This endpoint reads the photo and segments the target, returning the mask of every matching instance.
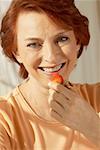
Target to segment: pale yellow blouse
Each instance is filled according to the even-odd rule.
[[[0,99],[0,150],[100,150],[97,148],[82,134],[65,126],[58,122],[51,122],[44,119],[38,116],[31,108],[27,103],[21,94],[18,87],[6,98],[2,97]],[[97,113],[99,113],[100,109],[100,83],[91,85],[86,84],[82,85],[78,84],[73,84],[73,88],[75,88],[79,94],[87,100],[90,105],[94,108]]]

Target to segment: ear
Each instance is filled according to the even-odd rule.
[[[17,50],[16,53],[14,50],[13,54],[16,59],[19,63],[23,63],[22,62],[21,58]]]

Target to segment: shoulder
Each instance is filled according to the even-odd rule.
[[[8,102],[8,98],[4,97],[0,97],[0,127],[3,127],[1,128],[0,128],[0,132],[3,132],[5,130],[8,135],[11,135],[10,128],[11,124],[12,125],[11,121],[12,123],[11,119],[12,121],[11,110],[11,106]]]
[[[76,83],[72,83],[73,87],[78,90],[79,94],[80,92],[82,96],[83,94],[85,97],[98,98],[96,97],[100,98],[100,82],[91,84],[86,83],[82,84]]]
[[[0,113],[2,110],[5,111],[8,109],[9,106],[8,101],[9,100],[5,97],[1,97],[0,95]]]
[[[4,97],[0,97],[0,120],[7,120],[8,121],[11,117],[11,111],[12,107],[11,104],[7,101],[9,101],[9,98]]]
[[[13,120],[13,118],[15,110],[15,104],[14,106],[15,96],[14,98],[13,94],[15,90],[14,88],[12,91],[5,96],[0,96],[0,122],[2,120],[8,124]]]
[[[17,95],[17,91],[16,88],[14,89],[9,93],[8,94],[7,96],[0,96],[0,116],[2,113],[3,116],[8,115],[10,117],[12,117],[12,115],[15,111],[14,110],[16,109],[17,105],[16,99]]]
[[[10,141],[11,143],[10,139],[11,141],[12,136],[14,133],[14,129],[12,120],[12,116],[11,109],[12,109],[10,103],[7,101],[10,100],[6,97],[0,97],[0,148],[3,149],[4,147],[4,150],[7,145],[7,149],[11,150],[9,149],[11,149],[10,145],[11,147],[10,143],[11,145]],[[6,146],[5,144],[6,142]]]
[[[2,125],[7,132],[8,133],[10,134],[11,131],[11,134],[14,130],[14,126],[13,128],[14,121],[18,113],[17,113],[19,109],[18,105],[16,101],[17,101],[14,94],[18,94],[14,92],[17,90],[15,89],[11,91],[8,95],[3,97],[1,95],[0,100],[0,125]],[[19,114],[20,116],[20,113]]]
[[[73,87],[78,89],[82,91],[84,91],[91,92],[95,90],[96,92],[100,92],[100,82],[96,83],[90,84],[92,83],[88,84],[90,83],[80,83],[82,84],[78,83],[72,83]]]
[[[92,107],[93,106],[94,109],[98,112],[100,112],[100,83],[98,82],[99,83],[89,84],[85,83],[87,84],[73,84],[73,86],[76,90],[77,88],[78,93],[87,101],[88,101],[89,105],[90,103]]]
[[[17,88],[14,89],[9,93],[5,96],[0,96],[0,110],[3,110],[7,112],[10,112],[10,109],[9,108],[13,107],[13,103],[15,99],[15,95],[17,95],[17,91],[16,93],[17,89],[16,91]]]

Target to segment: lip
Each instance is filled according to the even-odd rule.
[[[41,68],[52,68],[60,65],[59,63],[59,65],[52,66],[50,67],[51,66],[47,67],[38,67],[40,70],[47,74],[52,74],[53,72],[46,72]],[[60,69],[58,71],[54,71],[55,74],[56,73],[58,72],[65,66],[66,62],[62,63],[61,62],[62,65]]]

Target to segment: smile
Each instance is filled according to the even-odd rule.
[[[39,67],[39,69],[42,69],[40,70],[47,72],[45,73],[50,73],[57,72],[62,68],[64,68],[62,67],[66,64],[64,63],[60,64],[58,66],[52,67]]]

